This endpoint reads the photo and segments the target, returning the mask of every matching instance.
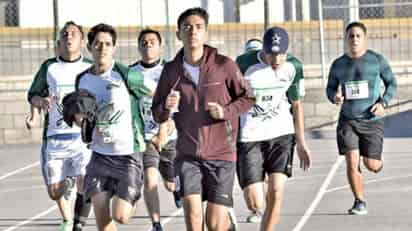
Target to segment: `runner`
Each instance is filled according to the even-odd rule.
[[[84,33],[81,26],[72,21],[68,21],[61,29],[58,44],[58,56],[47,60],[43,63],[36,75],[32,83],[28,93],[28,100],[31,105],[31,115],[27,118],[26,123],[27,128],[32,128],[39,119],[39,113],[42,109],[45,115],[45,120],[41,153],[41,163],[43,176],[47,187],[50,198],[56,201],[60,211],[63,221],[59,228],[62,231],[81,230],[85,222],[90,210],[90,202],[86,203],[83,196],[83,177],[85,174],[85,168],[90,158],[91,153],[82,142],[80,138],[80,129],[77,127],[71,128],[63,121],[62,108],[62,99],[68,93],[74,90],[76,75],[90,67],[91,62],[83,58],[81,53],[81,49],[84,39]],[[75,204],[74,226],[73,219],[72,204],[70,200],[70,193],[77,182],[78,191]]]
[[[90,98],[95,97],[97,108],[95,119],[88,117],[84,114],[79,113],[74,115],[75,122],[84,128],[88,127],[84,123],[94,122],[96,127],[92,127],[92,133],[90,146],[93,151],[90,163],[87,168],[87,173],[85,179],[85,192],[87,198],[91,198],[94,209],[98,230],[117,230],[113,218],[117,223],[126,224],[134,213],[136,203],[139,198],[143,179],[143,173],[140,152],[144,151],[143,124],[140,111],[138,106],[142,97],[148,94],[149,90],[143,86],[143,76],[139,73],[131,70],[127,67],[115,62],[113,56],[115,52],[117,33],[112,26],[105,24],[98,24],[90,29],[88,36],[88,49],[91,53],[94,61],[93,66],[78,76],[76,90],[90,93]],[[81,132],[88,134],[87,130]]]
[[[296,145],[301,168],[308,170],[311,164],[311,155],[304,138],[303,110],[301,102],[301,92],[303,88],[301,70],[301,64],[295,59],[287,58],[287,51],[289,43],[288,34],[283,28],[274,27],[267,30],[264,35],[263,51],[262,55],[264,63],[257,63],[247,69],[245,77],[250,83],[255,95],[255,104],[253,108],[241,116],[240,123],[240,134],[238,146],[238,163],[237,167],[239,182],[250,210],[254,212],[247,220],[251,222],[259,222],[263,205],[263,197],[266,198],[266,206],[261,223],[261,230],[274,230],[275,226],[279,221],[280,210],[286,181],[292,175],[293,153]],[[268,190],[265,197],[263,186],[264,177],[268,174]]]
[[[189,8],[179,16],[177,36],[183,43],[183,47],[172,61],[165,64],[153,101],[152,109],[155,120],[161,124],[172,116],[175,122],[178,134],[176,149],[177,153],[175,164],[177,178],[180,184],[179,193],[183,196],[185,219],[187,230],[202,230],[204,220],[209,230],[234,230],[236,223],[232,208],[233,204],[232,192],[235,171],[236,149],[236,144],[239,116],[250,108],[253,104],[252,96],[248,90],[247,86],[235,63],[227,57],[218,54],[216,49],[204,44],[207,39],[208,14],[203,8]],[[202,199],[207,201],[205,215],[203,215],[202,204]]]
[[[353,22],[348,25],[345,30],[345,36],[348,49],[349,48],[348,52],[335,60],[332,64],[330,71],[326,90],[328,99],[333,103],[341,106],[337,130],[337,142],[340,155],[344,155],[346,160],[346,167],[347,177],[352,191],[355,198],[353,206],[348,210],[349,214],[363,215],[367,214],[366,204],[364,194],[360,164],[361,155],[365,166],[370,171],[377,173],[383,168],[382,154],[384,131],[384,124],[383,117],[385,113],[385,109],[396,92],[397,84],[391,69],[388,63],[383,56],[367,48],[367,30],[365,25],[359,22]],[[381,91],[381,82],[383,82],[385,87],[383,95]],[[337,90],[340,88],[342,93]]]
[[[174,176],[174,167],[173,162],[176,155],[175,147],[177,135],[174,127],[174,123],[171,119],[159,125],[153,120],[151,109],[152,96],[144,98],[141,102],[141,109],[143,116],[145,127],[145,138],[147,149],[143,154],[144,178],[144,198],[148,212],[153,224],[153,231],[159,231],[163,230],[160,221],[160,210],[158,188],[159,171],[165,182],[166,189],[171,192],[175,191]],[[159,32],[151,29],[144,29],[139,33],[138,42],[139,52],[141,56],[141,60],[131,65],[131,69],[143,73],[145,85],[149,87],[154,94],[164,63],[160,58],[162,41],[161,37]],[[174,193],[176,206],[179,208],[183,205],[176,193]]]

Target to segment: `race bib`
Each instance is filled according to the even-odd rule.
[[[363,99],[368,98],[369,96],[368,80],[363,80],[361,81],[353,81],[345,83],[345,93],[346,99],[350,100]]]

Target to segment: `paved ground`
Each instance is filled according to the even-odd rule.
[[[385,166],[383,172],[377,175],[364,171],[364,178],[369,214],[365,216],[349,216],[346,212],[353,202],[352,196],[346,181],[344,163],[337,158],[335,141],[332,134],[321,139],[310,139],[309,144],[313,154],[313,166],[310,172],[305,173],[299,169],[294,169],[294,177],[288,181],[282,210],[281,221],[277,230],[288,231],[324,231],[328,230],[341,231],[364,231],[368,230],[381,231],[404,231],[411,230],[412,222],[412,210],[411,206],[412,194],[412,174],[410,170],[412,166],[412,142],[409,122],[411,118],[409,112],[389,118],[387,122],[387,137],[385,143]],[[9,145],[0,147],[0,231],[20,230],[25,231],[36,230],[47,231],[56,230],[60,220],[54,203],[48,198],[41,176],[38,161],[39,145]],[[184,230],[184,223],[181,210],[176,210],[172,201],[172,196],[161,187],[161,210],[165,230],[176,231]],[[234,191],[235,203],[235,208],[239,222],[239,230],[243,231],[258,230],[258,225],[245,223],[245,219],[248,213],[245,207],[240,189],[236,186]],[[150,223],[141,200],[137,212],[130,224],[119,226],[119,230],[150,230]],[[86,231],[96,230],[93,217],[90,217]],[[294,165],[298,167],[297,157]]]

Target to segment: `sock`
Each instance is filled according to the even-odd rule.
[[[75,204],[74,213],[74,225],[75,227],[78,223],[79,224],[82,226],[84,226],[89,215],[91,208],[91,203],[90,201],[86,201],[84,195],[79,193],[77,193]]]

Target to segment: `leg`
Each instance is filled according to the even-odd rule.
[[[145,169],[144,180],[144,200],[150,217],[153,223],[154,222],[160,222],[160,207],[159,203],[158,186],[158,178],[159,180],[158,171],[155,167],[150,167]]]
[[[260,148],[259,142],[247,142],[237,144],[238,152],[237,169],[237,175],[239,183],[243,191],[243,196],[248,208],[252,213],[246,218],[247,222],[255,223],[259,223],[261,219],[262,212],[264,208],[264,182],[263,159],[262,154]]]
[[[81,231],[83,227],[86,223],[88,217],[92,206],[91,204],[91,200],[86,200],[86,197],[84,195],[84,177],[86,173],[86,167],[90,160],[91,156],[91,151],[86,148],[82,142],[80,137],[78,141],[79,143],[79,151],[78,155],[77,155],[72,158],[73,164],[72,163],[73,175],[78,177],[76,177],[77,187],[77,193],[74,208],[73,231]]]
[[[229,230],[231,224],[230,219],[228,214],[228,210],[227,206],[222,205],[213,203],[208,201],[206,211],[206,222],[208,230],[213,231],[225,231]]]
[[[287,178],[286,174],[280,173],[273,173],[269,175],[268,184],[268,190],[266,196],[266,208],[263,217],[260,230],[263,231],[273,231],[280,218],[280,212],[284,189]]]
[[[120,198],[116,196],[114,196],[112,204],[112,207],[113,219],[117,222],[121,224],[127,224],[132,216],[134,215],[136,208],[136,202],[134,205],[128,201]]]
[[[66,200],[66,199],[63,195],[65,194],[67,187],[70,187],[66,181],[65,181],[57,183],[53,184],[52,184],[47,187],[49,196],[52,200],[55,200],[58,206],[60,212],[64,221],[72,221],[72,216],[71,205],[70,200]]]
[[[346,162],[346,169],[348,181],[351,187],[351,189],[355,198],[364,201],[364,193],[363,189],[362,176],[360,171],[359,170],[360,155],[358,150],[352,150],[345,154]]]
[[[86,199],[83,188],[84,182],[84,176],[78,176],[77,179],[77,184],[78,192],[76,198],[74,209],[74,210],[73,231],[81,231],[83,227],[86,223],[86,221],[90,213],[91,207],[91,201]]]
[[[243,193],[247,206],[250,211],[257,212],[263,211],[264,207],[264,183],[262,182],[257,182],[247,186],[243,189]]]
[[[183,199],[183,203],[185,222],[187,231],[202,231],[203,229],[203,215],[202,202],[200,194],[189,194],[191,195],[184,196]]]
[[[101,231],[116,231],[117,229],[114,222],[111,217],[110,214],[110,201],[111,197],[109,193],[105,192],[101,192],[92,196],[92,202],[98,230]]]

